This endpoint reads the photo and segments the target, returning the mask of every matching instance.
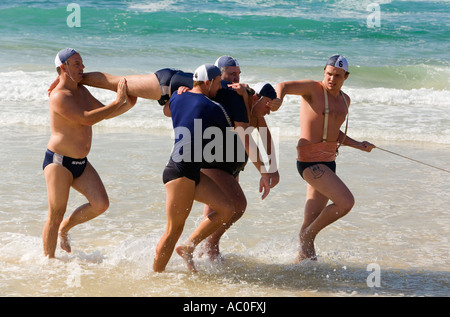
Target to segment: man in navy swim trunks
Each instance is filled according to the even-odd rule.
[[[221,86],[220,69],[210,63],[198,67],[193,76],[194,85],[192,90],[179,94],[176,91],[170,100],[170,108],[175,137],[175,143],[168,163],[163,173],[163,180],[166,190],[166,204],[167,224],[166,229],[157,246],[153,267],[155,272],[163,272],[183,231],[185,222],[191,210],[194,200],[210,205],[215,211],[205,216],[199,225],[186,241],[176,248],[176,252],[182,257],[190,271],[196,272],[193,257],[194,248],[203,240],[229,220],[234,212],[234,206],[217,184],[207,176],[200,172],[210,158],[205,153],[206,146],[211,140],[205,136],[207,130],[214,131],[223,135],[225,130],[231,128],[232,124],[228,111],[220,104],[209,99],[215,97]]]
[[[69,253],[71,249],[68,238],[68,231],[75,226],[92,219],[103,213],[109,206],[109,200],[103,184],[99,176],[87,158],[92,143],[92,126],[100,121],[118,116],[131,108],[136,103],[136,98],[127,97],[127,80],[123,79],[118,83],[117,96],[113,102],[105,106],[92,96],[86,88],[78,83],[82,80],[84,67],[82,57],[73,49],[67,48],[59,51],[55,59],[55,65],[59,74],[59,83],[50,94],[49,105],[51,134],[44,160],[43,168],[46,181],[49,207],[48,216],[43,231],[43,241],[44,255],[50,258],[54,258],[58,237],[60,238],[60,247]],[[63,220],[66,209],[71,186],[87,198],[88,202],[75,210],[70,216]]]

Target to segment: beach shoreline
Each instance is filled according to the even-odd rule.
[[[370,296],[383,295],[396,296],[445,295],[445,278],[450,272],[447,262],[448,246],[446,242],[449,225],[446,213],[448,176],[439,171],[375,150],[370,154],[343,147],[338,158],[338,172],[355,195],[356,204],[351,213],[323,232],[317,243],[319,263],[294,265],[298,232],[302,219],[305,185],[295,169],[295,137],[283,138],[280,142],[280,183],[263,202],[259,199],[257,171],[249,164],[241,176],[241,184],[248,198],[247,213],[225,235],[221,243],[226,265],[215,265],[204,259],[198,259],[200,274],[196,277],[190,276],[176,255],[169,263],[166,274],[154,274],[151,269],[155,246],[165,227],[164,192],[161,175],[173,142],[168,135],[119,131],[100,129],[95,133],[93,145],[89,158],[104,180],[111,202],[110,210],[95,220],[72,231],[74,253],[68,254],[58,248],[55,264],[42,257],[40,234],[46,213],[45,181],[40,167],[49,132],[21,127],[13,129],[22,132],[3,141],[4,157],[15,157],[14,165],[0,168],[8,180],[0,190],[3,194],[0,218],[3,240],[0,245],[3,255],[4,273],[8,276],[0,285],[1,293],[7,296],[187,296],[242,296]],[[369,140],[409,156],[427,157],[429,163],[437,165],[450,155],[450,147],[437,144],[418,144],[410,142],[388,142]],[[370,272],[365,270],[371,262],[381,267],[383,288],[368,288],[365,280]],[[202,206],[196,203],[186,225],[184,237],[201,220]],[[424,291],[410,289],[401,279],[426,277],[428,285]],[[15,280],[14,276],[25,274],[24,268],[41,272],[27,282]],[[84,200],[75,191],[70,198],[68,212]],[[32,287],[43,274],[53,275],[43,287]],[[67,287],[72,275],[74,280],[80,275],[80,286]],[[177,283],[176,291],[165,284]],[[105,284],[100,290],[93,286],[99,283]],[[23,214],[10,217],[17,209]],[[66,286],[65,290],[58,291],[58,285]],[[206,282],[208,288],[198,287]]]

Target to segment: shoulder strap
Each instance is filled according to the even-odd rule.
[[[341,90],[340,92],[343,98],[347,108],[347,112],[346,125],[344,135],[344,137],[342,141],[338,146],[337,149],[339,149],[339,148],[344,142],[347,135],[348,126],[349,112],[349,108],[348,103],[345,97],[343,92]]]

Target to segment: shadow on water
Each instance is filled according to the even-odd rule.
[[[246,284],[283,291],[293,292],[294,295],[297,290],[299,295],[340,296],[450,296],[450,272],[446,271],[415,270],[388,268],[380,268],[378,278],[379,286],[369,286],[370,282],[376,282],[376,270],[357,264],[326,263],[325,261],[309,261],[296,264],[272,264],[261,262],[256,259],[230,254],[225,257],[224,263],[208,267],[206,275],[199,274],[199,280],[205,279],[205,283],[218,282],[225,280],[229,283]]]

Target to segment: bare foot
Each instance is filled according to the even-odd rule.
[[[181,245],[176,248],[176,251],[178,255],[182,257],[189,271],[196,273],[198,272],[195,267],[194,263],[193,258],[194,247],[190,247],[185,245]]]
[[[220,263],[223,259],[219,249],[218,245],[213,245],[207,241],[205,241],[200,252],[199,253],[199,258],[206,254],[211,262],[218,261],[220,261]]]
[[[71,252],[70,239],[68,235],[68,233],[64,233],[60,231],[59,234],[60,243],[60,247],[64,250],[69,253]]]
[[[311,260],[315,261],[318,259],[317,258],[314,246],[314,239],[307,238],[306,235],[301,234],[300,237],[300,248],[298,253],[297,258],[295,263],[298,263],[308,259]]]

